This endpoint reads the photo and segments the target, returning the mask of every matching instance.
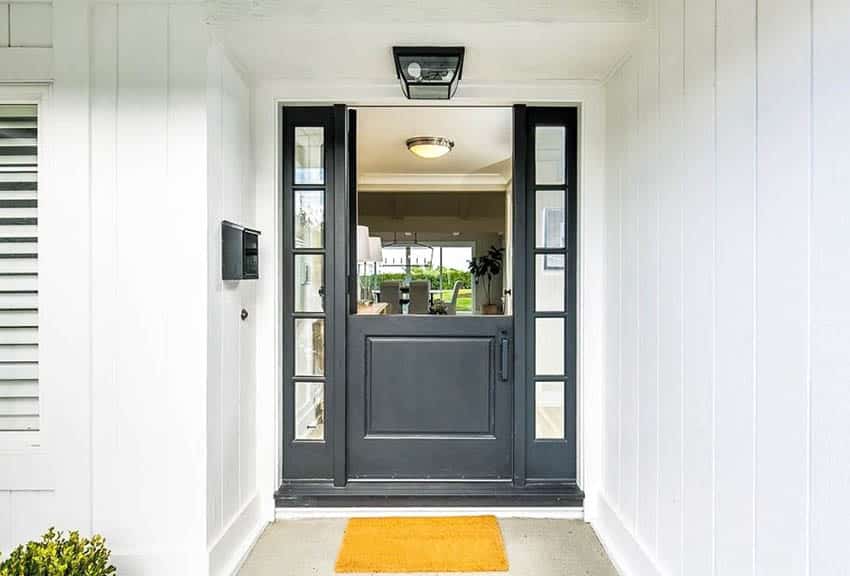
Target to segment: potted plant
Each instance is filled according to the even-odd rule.
[[[481,313],[486,315],[499,314],[499,304],[493,302],[492,287],[493,283],[493,279],[501,273],[502,267],[504,248],[498,248],[493,244],[486,254],[471,259],[469,265],[469,272],[474,276],[476,286],[483,280],[485,287],[486,301],[481,307]]]

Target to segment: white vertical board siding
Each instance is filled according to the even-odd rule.
[[[717,504],[715,524],[717,574],[750,574],[753,566],[754,528],[753,510],[754,454],[754,334],[756,159],[756,0],[719,0],[717,6],[718,18],[717,39],[717,143],[716,282],[716,372],[715,401],[716,435],[715,487]]]
[[[713,438],[714,351],[715,190],[714,31],[714,0],[685,0],[684,89],[684,147],[685,152],[683,202],[683,367],[683,530],[683,574],[690,576],[709,575],[713,573],[713,517],[714,513]]]
[[[118,253],[116,249],[117,225],[116,210],[118,186],[116,133],[118,91],[117,40],[118,6],[102,4],[92,9],[92,72],[91,163],[99,168],[93,172],[91,182],[92,221],[97,224],[92,227],[92,259],[93,273],[99,280],[92,283],[92,300],[99,303],[92,314],[92,338],[93,404],[96,415],[101,410],[117,410],[121,396],[120,387],[115,384],[116,356],[120,344],[114,336],[117,329],[117,317],[110,311],[118,309],[117,289]],[[92,448],[94,453],[115,454],[120,458],[120,423],[112,418],[101,418],[94,416],[92,423]],[[94,500],[92,504],[93,524],[105,534],[121,533],[121,521],[121,505],[105,497]],[[120,482],[114,461],[97,458],[93,460],[92,491],[105,496],[115,491]],[[114,549],[120,553],[120,548],[111,542]]]
[[[640,182],[636,155],[637,147],[637,69],[630,66],[624,70],[623,111],[623,123],[631,129],[624,132],[625,139],[622,143],[622,169],[620,179],[620,189],[622,208],[620,224],[621,228],[621,323],[622,335],[620,345],[621,368],[620,381],[620,474],[619,478],[620,510],[625,522],[633,525],[635,518],[637,494],[638,435],[631,431],[637,430],[638,356],[638,328],[637,295],[639,270],[637,258],[640,243],[639,232],[638,196]]]
[[[117,253],[116,299],[122,315],[115,332],[119,345],[115,353],[115,379],[121,390],[115,416],[122,415],[116,429],[121,450],[116,457],[123,477],[142,492],[165,494],[162,476],[140,473],[135,481],[128,479],[133,470],[142,471],[161,462],[158,439],[162,431],[156,415],[161,409],[161,398],[169,396],[164,362],[167,343],[163,310],[155,310],[144,302],[166,304],[165,284],[155,275],[166,238],[160,233],[152,234],[152,225],[159,221],[166,202],[167,179],[168,7],[127,5],[117,8],[117,48],[118,90],[116,126],[117,174],[115,249]],[[118,530],[112,541],[119,550],[130,550],[141,541],[145,547],[153,546],[156,535],[149,532],[144,522],[126,524],[121,520],[128,517],[151,518],[150,504],[144,499],[124,499],[109,511]],[[147,362],[139,363],[139,354],[143,354]]]
[[[48,2],[14,2],[8,5],[9,13],[8,26],[9,46],[14,47],[50,47],[52,43],[52,4]]]
[[[649,34],[639,61],[638,78],[638,144],[647,150],[639,166],[640,178],[640,191],[637,202],[640,240],[638,250],[638,329],[640,336],[638,343],[639,379],[637,402],[638,429],[649,431],[638,437],[638,455],[636,531],[646,534],[646,546],[654,550],[657,540],[657,516],[659,485],[658,448],[659,438],[658,433],[658,341],[659,269],[658,265],[659,243],[659,182],[657,176],[659,155],[658,132],[659,128],[657,34]]]
[[[624,92],[613,87],[620,87],[622,78],[613,78],[607,96],[608,120],[607,124],[606,179],[608,186],[605,209],[606,217],[606,298],[607,302],[606,321],[606,333],[608,337],[606,349],[607,368],[606,372],[604,412],[608,426],[604,428],[604,493],[613,503],[619,500],[620,457],[619,412],[620,400],[620,317],[621,313],[620,298],[621,285],[620,278],[621,246],[619,145],[615,145],[615,139],[622,136],[622,131],[617,131],[621,125],[620,104],[613,100]]]
[[[207,273],[208,311],[207,348],[207,479],[206,483],[207,499],[207,534],[208,544],[215,542],[223,525],[222,514],[222,455],[223,429],[221,425],[222,409],[222,381],[220,352],[222,333],[222,306],[213,304],[221,299],[221,264],[220,231],[215,230],[215,222],[221,218],[222,194],[220,176],[222,157],[222,89],[222,70],[221,57],[217,50],[210,50],[207,61],[208,78],[207,119],[208,223],[208,248],[209,261]]]
[[[809,271],[811,123],[811,20],[810,3],[793,0],[761,0],[759,6],[757,29],[758,45],[757,67],[758,97],[757,149],[756,268],[756,442],[755,541],[756,571],[757,575],[807,574],[807,553],[809,478]]]
[[[683,27],[684,9],[683,0],[659,0],[658,20],[659,104],[658,184],[659,204],[658,314],[659,410],[657,434],[659,441],[657,534],[656,555],[660,568],[670,574],[680,574],[682,553],[682,262],[682,212],[684,148],[683,133]]]
[[[621,566],[645,566],[647,560],[659,574],[842,574],[850,564],[844,539],[850,528],[848,442],[850,311],[846,301],[850,241],[847,192],[850,83],[839,67],[850,55],[850,9],[845,2],[772,0],[660,0],[657,24],[608,83],[607,309],[618,321],[609,321],[607,394],[618,393],[618,399],[606,398],[604,499],[635,546],[622,546]],[[653,485],[610,438],[637,438],[640,454],[653,434],[658,438],[657,485]],[[657,261],[649,257],[643,246],[654,241],[650,219],[653,199],[642,186],[637,206],[622,184],[654,172],[657,190]],[[619,313],[632,289],[630,264],[626,260],[627,233],[637,219],[639,314]],[[658,364],[658,419],[644,418],[647,371],[656,353]],[[657,62],[658,113],[655,128],[644,126],[643,98]],[[610,406],[625,407],[634,394],[624,388],[638,383],[638,421],[631,422]],[[643,292],[657,274],[657,332],[648,317],[653,305]],[[636,523],[625,489],[638,486]],[[627,102],[638,101],[638,126],[629,119]],[[619,363],[637,339],[638,358]],[[655,501],[655,523],[646,520],[646,507]],[[628,146],[631,131],[639,135],[640,146]],[[648,342],[658,337],[657,352]],[[637,86],[628,80],[638,73]]]
[[[244,547],[262,526],[257,483],[256,335],[255,318],[256,310],[255,281],[223,281],[221,277],[221,220],[228,220],[251,227],[255,225],[255,207],[252,168],[250,89],[242,74],[231,62],[221,47],[215,45],[210,51],[207,64],[208,116],[208,154],[209,193],[207,238],[209,254],[208,267],[208,329],[207,450],[207,539],[211,575],[230,574],[245,551]],[[268,272],[270,260],[261,260],[261,277]],[[240,317],[242,308],[249,313],[245,322]],[[262,235],[260,241],[262,246],[272,238]],[[271,499],[271,494],[262,494],[264,498]]]
[[[850,531],[850,456],[850,362],[847,357],[850,346],[850,303],[847,297],[850,292],[850,242],[846,236],[850,226],[850,148],[846,139],[850,133],[850,76],[846,72],[846,64],[850,59],[850,4],[844,0],[815,0],[813,16],[813,177],[811,217],[811,455],[810,574],[842,574],[850,568],[850,548],[846,539]]]
[[[181,279],[176,284],[167,286],[168,306],[166,310],[167,345],[165,358],[169,371],[169,422],[181,423],[185,420],[192,423],[176,437],[168,428],[162,429],[162,445],[166,447],[168,470],[184,470],[179,476],[168,479],[168,507],[177,511],[170,530],[163,532],[163,546],[171,554],[182,554],[181,547],[188,545],[193,552],[206,549],[204,522],[206,500],[202,489],[206,477],[204,444],[206,440],[205,417],[206,380],[207,276],[208,257],[205,253],[207,226],[206,147],[206,65],[208,38],[199,6],[189,4],[173,4],[168,11],[168,46],[167,145],[166,226],[172,233],[163,239],[162,253],[167,255],[166,269],[170,277]],[[207,569],[207,559],[193,555],[175,563],[173,570],[181,570],[186,574]],[[175,236],[181,240],[174,246]]]
[[[121,573],[189,574],[206,572],[206,545],[203,527],[205,512],[204,492],[206,275],[206,249],[206,36],[199,7],[97,3],[91,8],[91,110],[93,282],[93,407],[92,529],[106,535]]]

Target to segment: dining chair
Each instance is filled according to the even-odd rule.
[[[416,280],[410,282],[409,295],[410,300],[408,310],[409,314],[427,314],[429,310],[430,289],[431,285],[429,280]]]
[[[381,283],[380,300],[388,304],[387,309],[388,314],[401,314],[401,303],[400,305],[401,295],[400,282],[387,280]]]
[[[462,285],[461,281],[457,281],[454,283],[451,300],[447,304],[446,308],[447,312],[447,315],[456,315],[456,310],[459,291]]]

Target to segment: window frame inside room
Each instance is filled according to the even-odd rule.
[[[427,244],[436,253],[440,249],[440,265],[431,269],[439,270],[442,277],[443,264],[442,249],[455,247],[470,248],[472,257],[475,256],[478,246],[478,241],[474,240],[443,240],[431,241],[422,241]],[[477,302],[477,292],[475,288],[474,277],[471,281],[471,309],[468,313],[473,315]],[[405,248],[409,246],[413,248],[417,247],[403,241],[391,246],[382,246],[383,251],[389,248]],[[381,264],[380,266],[385,266],[403,271],[407,271],[407,264],[403,265],[385,265]],[[358,277],[370,277],[369,266],[367,263],[365,274],[359,273]],[[452,286],[444,286],[438,288],[444,292],[452,290]],[[438,289],[432,285],[431,289]],[[387,271],[382,269],[381,274]],[[411,263],[410,268],[414,267]]]

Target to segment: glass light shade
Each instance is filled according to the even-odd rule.
[[[369,230],[367,226],[357,225],[357,262],[367,262],[369,259]]]
[[[416,137],[410,139],[406,142],[408,149],[414,154],[420,157],[428,159],[437,158],[443,156],[452,150],[454,146],[454,142],[448,138],[436,137]]]
[[[380,237],[369,237],[369,257],[368,259],[370,262],[379,263],[383,261],[382,250],[382,242]]]

